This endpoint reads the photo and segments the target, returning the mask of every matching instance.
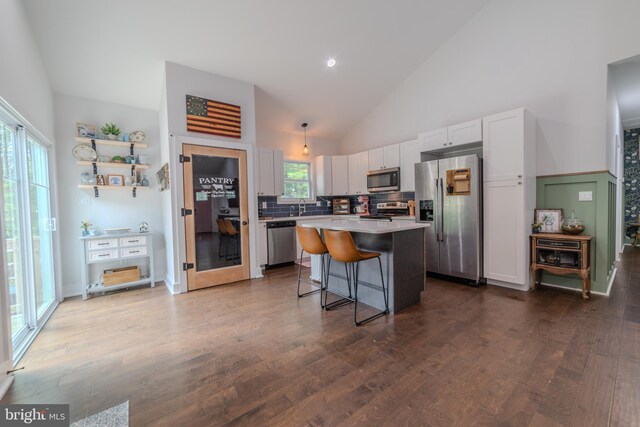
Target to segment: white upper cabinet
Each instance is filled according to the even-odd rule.
[[[357,194],[368,194],[367,181],[367,177],[369,169],[369,154],[366,150],[365,152],[358,153],[359,159],[359,171],[358,176],[360,181],[357,190]]]
[[[401,187],[401,191],[415,191],[415,164],[421,162],[421,152],[425,151],[422,142],[418,139],[416,139],[400,143],[400,160],[401,158],[400,168],[401,180],[400,178]]]
[[[369,170],[376,170],[384,168],[384,151],[382,147],[374,149],[368,151],[369,157]]]
[[[284,195],[284,152],[281,150],[274,150],[273,156],[274,158],[274,186],[275,194],[279,196]]]
[[[359,187],[359,153],[348,155],[348,189],[350,194],[357,194]]]
[[[275,195],[275,182],[274,159],[274,151],[270,149],[257,148],[256,152],[257,152],[258,179],[257,188],[259,196],[266,195]]]
[[[483,138],[482,131],[482,119],[475,120],[425,132],[419,134],[418,138],[423,145],[425,151],[440,151],[457,146],[481,142]]]
[[[447,147],[448,143],[447,127],[439,129],[425,132],[418,134],[418,139],[421,143],[425,151],[430,151],[443,149]]]
[[[316,195],[325,196],[333,195],[332,182],[332,156],[323,156],[315,157],[315,173]]]
[[[484,181],[512,180],[522,179],[525,174],[525,110],[519,109],[483,118],[483,157]]]
[[[284,155],[282,150],[277,150],[262,148],[257,148],[256,151],[257,180],[257,191],[259,196],[268,195],[282,195],[284,192]]]
[[[480,142],[482,141],[482,120],[480,119],[475,120],[450,126],[447,128],[448,146],[454,146]]]
[[[370,150],[368,151],[369,159],[369,170],[375,170],[399,167],[400,165],[400,156],[399,143],[390,145]]]
[[[383,146],[383,158],[384,160],[383,169],[400,167],[400,144],[394,144],[393,145]]]
[[[349,195],[349,188],[348,155],[340,155],[338,156],[332,156],[331,160],[332,192],[333,195]]]
[[[348,190],[350,195],[367,194],[367,176],[369,165],[369,152],[364,152],[352,154],[348,156],[348,173],[349,177],[348,182]]]

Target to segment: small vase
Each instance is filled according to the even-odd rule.
[[[142,186],[149,186],[149,182],[146,176],[147,175],[143,175],[143,178],[141,184],[142,182]]]
[[[108,136],[107,134],[107,139],[113,141],[115,141],[117,137],[116,135],[110,134]]]
[[[89,235],[89,231],[85,229],[82,232],[82,236],[85,237],[83,236],[87,236]]]

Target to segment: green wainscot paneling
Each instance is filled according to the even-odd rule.
[[[563,217],[569,217],[574,210],[575,216],[585,222],[585,233],[594,237],[591,246],[591,290],[600,293],[606,293],[610,276],[613,271],[615,260],[615,204],[616,182],[614,177],[607,172],[572,175],[541,177],[537,178],[537,207],[549,209],[556,208],[563,209]],[[576,277],[570,276],[558,276],[543,272],[542,283],[578,289],[582,288],[581,281]],[[591,191],[593,196],[592,201],[579,201],[579,191]]]

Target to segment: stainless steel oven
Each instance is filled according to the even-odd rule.
[[[377,192],[385,192],[400,191],[400,168],[390,168],[388,169],[369,171],[367,175],[367,190],[372,193]]]

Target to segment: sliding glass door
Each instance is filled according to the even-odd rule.
[[[19,357],[33,337],[35,333],[55,304],[55,279],[53,245],[53,233],[55,229],[55,221],[51,213],[49,171],[49,148],[19,126],[9,120],[3,120],[0,115],[0,156],[2,161],[4,234],[10,305],[11,327],[14,355]]]
[[[52,232],[55,227],[55,219],[52,218],[50,206],[49,171],[48,150],[41,144],[27,135],[26,146],[26,152],[28,183],[30,221],[29,238],[33,263],[33,278],[35,289],[36,320],[40,319],[54,300],[55,288],[53,264],[53,251]]]

